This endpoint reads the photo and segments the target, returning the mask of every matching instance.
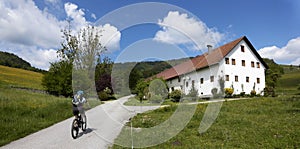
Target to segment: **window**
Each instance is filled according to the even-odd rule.
[[[260,68],[260,63],[259,62],[255,63],[257,64],[257,68]]]
[[[174,87],[171,87],[171,91],[174,91]]]
[[[192,82],[192,86],[194,86],[195,81],[193,79]]]
[[[181,82],[181,79],[182,78],[178,77],[178,82]]]
[[[225,75],[225,81],[229,81],[229,75]]]
[[[257,84],[260,84],[260,78],[257,78]]]
[[[245,66],[245,60],[242,60],[242,66]]]
[[[186,82],[186,87],[188,87],[188,82]]]
[[[170,80],[170,84],[172,84],[172,80]]]
[[[249,77],[246,77],[246,82],[249,83]]]
[[[228,64],[229,64],[229,58],[225,58],[225,63]]]
[[[251,67],[253,67],[254,69],[255,65],[254,67],[254,63],[255,62],[251,61]]]
[[[241,45],[241,52],[245,52],[245,49],[243,45]]]
[[[203,84],[204,80],[202,77],[200,80],[200,84]]]
[[[238,76],[235,76],[235,82],[238,82]]]
[[[214,82],[214,76],[210,76],[210,81],[213,82]]]
[[[236,65],[235,60],[236,59],[232,59],[232,65]]]

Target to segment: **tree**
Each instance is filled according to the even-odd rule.
[[[43,80],[43,85],[50,94],[68,96],[72,96],[72,91],[83,90],[88,93],[92,93],[95,89],[94,87],[95,80],[94,73],[96,65],[99,61],[100,55],[106,48],[100,43],[100,39],[102,30],[100,30],[96,27],[91,26],[87,26],[78,32],[77,35],[73,35],[70,27],[62,30],[63,36],[63,41],[61,44],[62,48],[58,50],[58,56],[61,61],[51,64],[49,74],[46,74]],[[60,81],[64,82],[62,87]],[[67,91],[67,93],[63,92]]]
[[[149,92],[150,96],[149,100],[152,102],[160,103],[161,102],[167,98],[168,94],[167,86],[165,80],[161,79],[154,79],[150,82],[149,87]]]
[[[105,88],[109,88],[112,92],[109,94],[113,94],[112,82],[111,73],[113,65],[113,62],[107,57],[105,57],[101,62],[97,64],[95,72],[95,79],[96,87],[96,91],[99,92],[103,91]]]
[[[268,68],[265,73],[266,79],[266,88],[264,90],[264,95],[267,96],[272,95],[270,96],[275,96],[275,90],[277,82],[277,80],[282,76],[280,75],[284,74],[284,68],[274,62],[273,60],[269,59],[264,59],[264,60],[267,64],[269,66],[269,70]]]
[[[49,69],[48,73],[45,74],[42,80],[42,84],[45,88],[47,92],[53,95],[59,96],[60,95],[67,97],[69,97],[73,95],[71,83],[72,83],[72,63],[68,61],[61,61],[59,62],[51,63],[50,69]]]
[[[135,91],[137,94],[137,96],[140,100],[143,99],[144,95],[145,96],[149,98],[148,96],[149,88],[149,81],[141,80],[140,79],[137,83],[135,90]]]

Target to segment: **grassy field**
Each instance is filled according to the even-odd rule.
[[[277,97],[259,97],[244,100],[224,102],[220,112],[216,120],[210,128],[205,133],[201,134],[198,131],[199,126],[207,106],[207,104],[198,105],[195,113],[193,117],[182,131],[172,138],[164,143],[149,148],[204,148],[300,148],[300,97],[298,88],[300,81],[300,73],[299,69],[294,69],[296,70],[286,72],[279,81],[277,91],[280,95]],[[147,128],[155,126],[162,123],[170,117],[176,109],[176,106],[171,106],[138,115],[131,120],[133,127]],[[131,130],[124,128],[114,143],[121,143],[130,146],[132,142],[127,140],[131,137]],[[121,146],[115,145],[111,148],[124,148]],[[135,138],[132,140],[139,139],[141,138]],[[127,124],[129,127],[130,123]]]
[[[0,124],[0,146],[4,145],[12,141],[20,138],[42,129],[52,125],[56,123],[72,116],[72,107],[70,98],[57,97],[42,93],[36,93],[31,91],[30,89],[42,89],[41,82],[42,74],[34,72],[18,69],[0,66],[0,115],[1,119]],[[98,100],[89,100],[90,107],[94,107],[102,102]],[[22,90],[15,88],[11,88],[11,86],[20,87],[24,87],[30,90]]]
[[[277,87],[277,91],[276,91],[278,95],[289,95],[300,94],[300,90],[297,88],[300,88],[300,68],[296,67],[291,68],[287,67],[289,68],[285,68],[285,74],[279,79]]]
[[[42,90],[43,88],[41,84],[41,79],[42,81],[43,74],[35,72],[25,70],[21,69],[13,68],[0,65],[0,80],[3,86],[4,85],[8,85],[18,87],[22,87],[26,88],[37,89]]]

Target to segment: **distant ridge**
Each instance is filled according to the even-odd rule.
[[[39,72],[46,72],[45,70],[37,69],[39,68],[32,67],[30,63],[26,61],[14,54],[8,52],[4,52],[0,51],[0,65],[2,65],[15,68],[19,68],[32,71]]]

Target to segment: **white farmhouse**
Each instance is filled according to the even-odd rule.
[[[202,55],[197,56],[189,60],[164,71],[156,75],[156,77],[165,79],[167,83],[170,92],[176,89],[180,90],[187,95],[193,86],[198,90],[198,94],[201,98],[201,96],[212,96],[212,89],[217,88],[220,92],[220,79],[224,79],[224,88],[234,88],[234,94],[239,94],[244,91],[246,94],[250,94],[251,90],[255,90],[257,94],[262,94],[265,87],[265,71],[268,67],[248,39],[245,36],[219,47],[215,49],[211,49],[211,46],[208,46],[208,52]]]

